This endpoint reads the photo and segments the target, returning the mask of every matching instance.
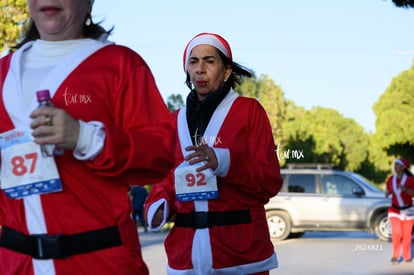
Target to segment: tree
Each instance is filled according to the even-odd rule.
[[[286,113],[283,125],[284,136],[282,140],[278,145],[277,152],[281,165],[285,165],[286,162],[293,163],[316,163],[320,162],[318,156],[315,152],[316,143],[314,138],[308,128],[308,123],[305,122],[308,111],[302,107],[296,106],[292,100],[285,100],[286,104]]]
[[[353,171],[357,170],[368,156],[368,152],[369,136],[365,133],[363,128],[352,119],[345,118],[335,110],[326,108],[318,107],[308,111],[301,107],[297,107],[293,102],[285,99],[283,91],[279,86],[275,85],[274,81],[265,75],[263,75],[258,79],[252,78],[246,79],[235,89],[242,95],[255,98],[262,104],[268,115],[271,124],[277,152],[282,167],[286,162],[293,163],[329,163],[340,169],[345,169]]]
[[[358,169],[363,161],[367,158],[367,149],[369,142],[369,138],[361,126],[351,119],[345,118],[334,109],[316,107],[310,110],[306,110],[300,107],[296,107],[293,103],[290,103],[287,112],[287,118],[284,123],[285,139],[286,142],[284,150],[302,150],[302,159],[290,159],[289,162],[298,162],[327,163],[332,164],[338,168],[354,171]]]
[[[167,106],[171,113],[177,110],[183,106],[184,106],[184,102],[181,95],[179,94],[171,94],[167,99]]]
[[[414,0],[392,0],[392,1],[397,7],[406,8],[414,8]]]
[[[27,6],[27,0],[0,0],[1,13],[0,14],[0,25],[2,26],[0,29],[0,54],[4,52],[19,41],[19,39],[21,36],[22,32],[27,25],[29,16]]]
[[[373,142],[379,144],[382,149],[386,151],[389,156],[404,156],[412,162],[414,161],[414,114],[413,110],[414,102],[414,83],[412,80],[414,77],[414,65],[408,70],[404,71],[396,77],[392,79],[391,83],[384,93],[380,97],[378,101],[374,104],[373,109],[377,117],[376,122],[376,131],[373,138]]]
[[[285,107],[284,94],[280,86],[276,85],[273,80],[265,75],[262,75],[258,82],[257,88],[258,94],[258,100],[260,101],[267,113],[272,127],[272,131],[274,138],[276,142],[280,142],[283,137],[283,128],[282,124],[285,117]]]
[[[236,91],[240,94],[244,96],[254,98],[258,100],[265,109],[269,119],[272,129],[273,136],[276,144],[282,140],[283,136],[283,129],[282,124],[284,119],[285,113],[285,109],[284,94],[280,86],[277,86],[272,79],[265,75],[261,75],[259,79],[254,78],[250,78],[244,79],[240,85],[236,87]]]
[[[392,171],[392,167],[393,159],[387,155],[385,151],[375,142],[372,142],[372,135],[370,138],[370,143],[368,149],[368,155],[366,159],[362,162],[360,168],[355,171],[356,172],[365,176],[365,177],[378,184],[384,184],[384,183]]]

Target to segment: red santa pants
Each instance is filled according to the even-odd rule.
[[[402,255],[404,260],[411,260],[411,251],[412,233],[412,229],[414,222],[414,220],[402,220],[396,217],[391,217],[390,219],[392,230],[392,249],[393,247],[392,256],[394,258],[399,258],[401,254],[401,248],[402,250]]]

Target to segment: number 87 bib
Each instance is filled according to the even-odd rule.
[[[42,157],[40,150],[40,146],[34,143],[30,135],[30,129],[14,129],[0,135],[1,161],[1,169],[0,186],[10,198],[17,199],[34,194],[43,194],[62,190],[62,184],[57,169],[55,161],[53,157]]]
[[[179,201],[209,200],[218,198],[217,180],[216,176],[212,174],[212,169],[207,169],[197,173],[196,169],[205,163],[198,163],[190,166],[187,162],[183,162],[174,170],[176,196]]]

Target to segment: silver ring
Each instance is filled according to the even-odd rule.
[[[210,160],[209,159],[208,155],[206,155],[205,158],[206,161]]]

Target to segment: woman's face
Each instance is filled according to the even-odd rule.
[[[396,163],[394,165],[395,172],[399,175],[401,175],[403,173],[404,167],[405,166],[400,165],[402,164]]]
[[[57,41],[61,40],[76,39],[81,37],[83,26],[85,19],[91,8],[89,0],[28,0],[28,4],[30,15],[38,30],[42,40]]]
[[[187,66],[190,79],[193,84],[199,100],[202,100],[215,91],[228,79],[231,73],[231,67],[225,65],[220,57],[216,48],[210,45],[206,45],[202,44],[197,46],[192,49]]]

